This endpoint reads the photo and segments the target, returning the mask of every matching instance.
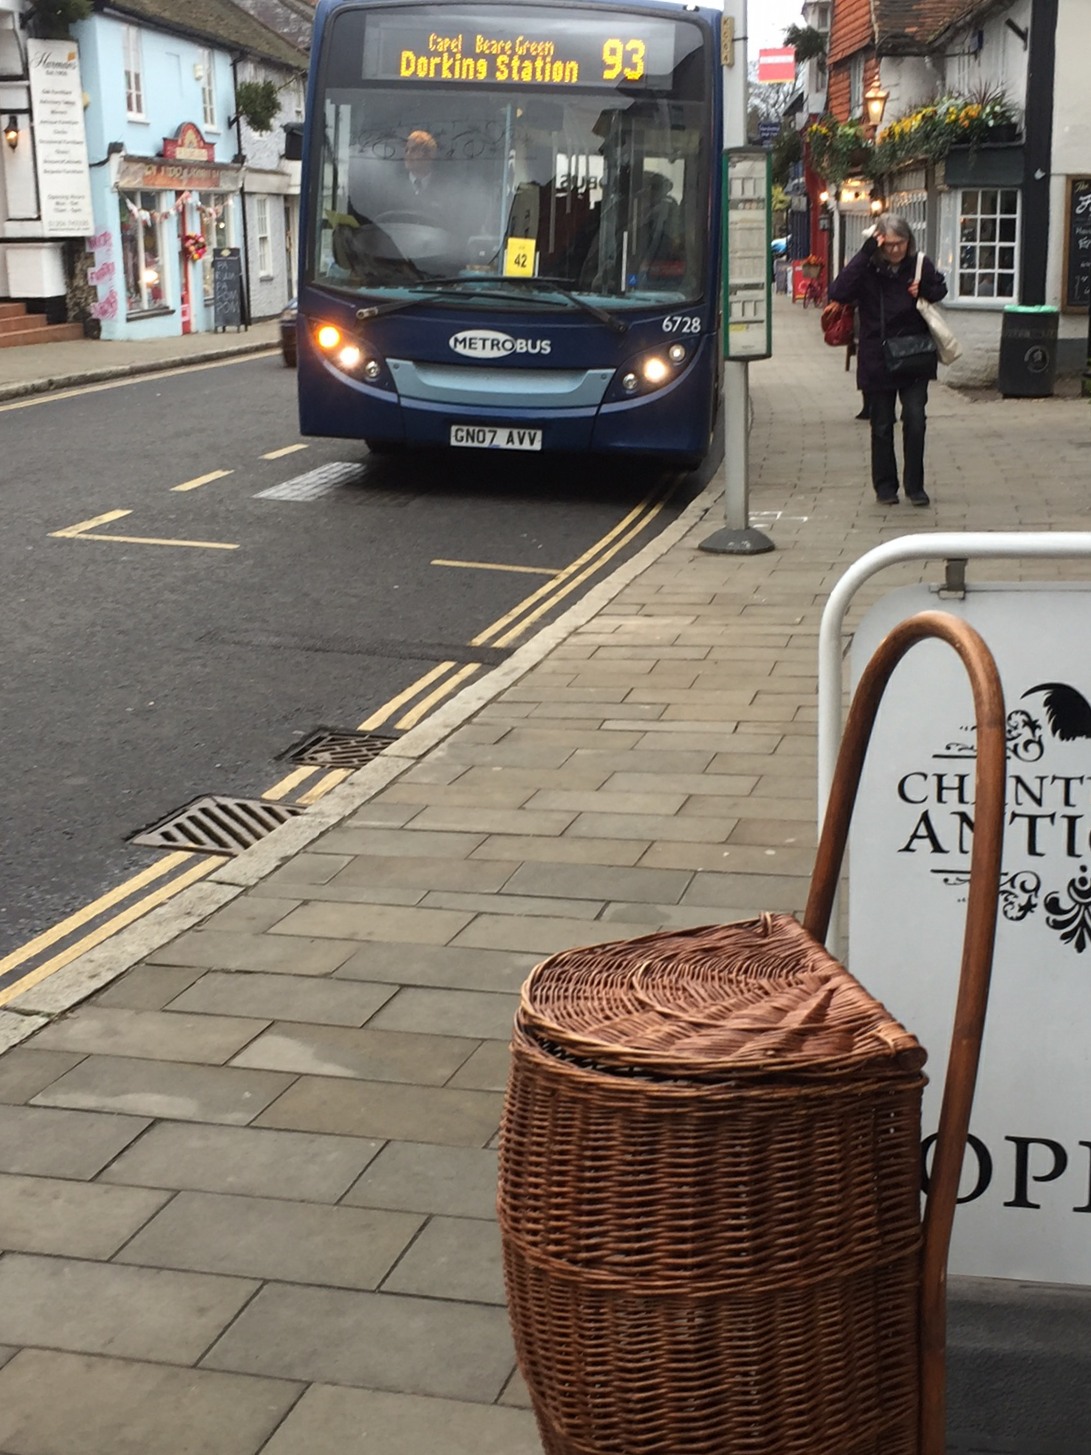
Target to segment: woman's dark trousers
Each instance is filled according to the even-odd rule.
[[[876,494],[881,500],[897,497],[899,485],[898,465],[895,452],[894,433],[896,398],[901,398],[901,409],[904,465],[903,478],[905,494],[910,499],[924,492],[924,450],[926,427],[926,404],[929,380],[915,379],[894,390],[875,390],[868,393],[870,412],[872,481]]]

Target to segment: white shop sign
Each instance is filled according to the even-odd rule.
[[[1007,820],[996,952],[982,1058],[950,1259],[953,1274],[1091,1285],[1091,587],[1015,586],[973,588],[964,601],[940,599],[923,585],[892,592],[868,613],[854,637],[851,664],[854,685],[879,641],[896,623],[924,608],[948,610],[976,627],[995,656],[1004,688],[1007,717]],[[927,1046],[929,1083],[924,1110],[924,1136],[935,1133],[958,979],[974,808],[975,729],[972,699],[965,670],[949,645],[929,641],[915,646],[897,667],[883,701],[865,766],[851,834],[849,961],[854,974]]]
[[[34,127],[35,153],[43,233],[49,237],[77,237],[94,232],[78,48],[74,40],[26,40]]]

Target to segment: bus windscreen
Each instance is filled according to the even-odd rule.
[[[708,116],[711,69],[706,32],[691,21],[618,10],[455,4],[344,9],[332,17],[323,48],[312,176],[312,227],[307,268],[309,280],[339,290],[396,297],[435,279],[548,278],[589,300],[615,309],[694,300],[703,293],[712,159]]]

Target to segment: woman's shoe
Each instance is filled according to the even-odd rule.
[[[885,505],[894,505],[899,503],[899,495],[895,492],[893,493],[877,493],[876,498],[878,504]]]
[[[920,493],[906,496],[910,504],[916,507],[926,507],[930,505],[930,498],[927,493],[922,490]]]

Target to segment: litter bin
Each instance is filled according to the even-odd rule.
[[[998,390],[1004,397],[1049,397],[1054,393],[1059,315],[1056,307],[1008,305],[1004,310],[999,357]]]

